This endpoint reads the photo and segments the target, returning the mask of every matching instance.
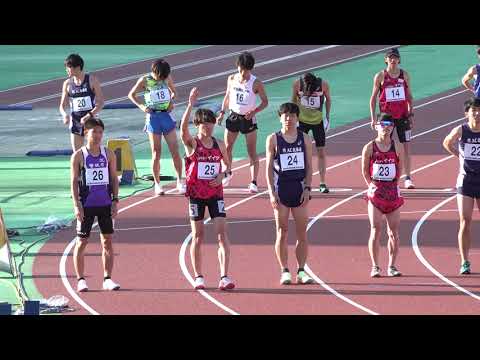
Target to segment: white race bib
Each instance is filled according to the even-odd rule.
[[[396,168],[395,164],[380,164],[374,163],[373,166],[373,170],[372,177],[374,180],[389,181],[393,180],[396,176]]]
[[[168,88],[159,88],[161,89],[156,89],[152,90],[149,94],[150,97],[150,101],[154,103],[165,103],[170,102],[170,92]]]
[[[249,104],[248,101],[249,94],[248,93],[237,90],[236,91],[236,103],[239,105],[247,105]]]
[[[73,112],[88,111],[92,109],[93,109],[93,107],[90,96],[85,96],[87,97],[80,97],[72,98],[72,102]]]
[[[220,163],[199,162],[198,165],[197,179],[208,180],[215,179],[218,175],[220,171]]]
[[[389,102],[404,101],[405,99],[405,89],[403,85],[402,86],[394,87],[387,87],[385,91],[386,93],[386,101]]]
[[[98,185],[105,185],[109,184],[109,177],[108,168],[86,168],[86,184],[87,186]]]
[[[319,96],[313,96],[309,97],[305,96],[302,96],[301,99],[301,105],[307,108],[317,109],[320,108],[320,100],[321,100]]]
[[[292,153],[280,154],[280,162],[282,171],[299,170],[300,170],[305,168],[304,161],[304,153],[302,152],[296,152]]]
[[[464,149],[464,158],[467,160],[480,161],[480,144],[474,144],[466,143]]]

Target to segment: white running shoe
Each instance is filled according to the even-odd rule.
[[[82,279],[78,281],[77,286],[77,292],[86,292],[88,291],[88,287],[85,279]]]
[[[402,273],[397,270],[395,266],[390,266],[388,269],[388,276],[393,277],[397,277],[402,276]]]
[[[177,179],[177,184],[176,188],[180,195],[181,194],[185,194],[186,192],[186,185],[184,181],[184,180]]]
[[[194,288],[197,290],[201,290],[205,289],[205,282],[203,276],[199,276],[201,277],[196,277],[194,283]]]
[[[410,179],[406,179],[404,183],[404,187],[407,189],[415,189],[415,186],[412,180]]]
[[[220,281],[218,286],[220,290],[230,290],[234,289],[235,285],[231,279],[227,276],[224,276]]]
[[[248,189],[250,193],[258,193],[258,188],[256,184],[255,186],[255,184],[251,182],[249,185]]]
[[[373,266],[371,272],[370,276],[373,278],[381,277],[380,276],[380,268],[377,266]]]
[[[165,194],[162,186],[160,183],[155,183],[155,185],[154,189],[155,193],[158,197],[158,195],[163,195]]]
[[[103,290],[114,291],[118,290],[120,289],[120,285],[115,283],[114,281],[110,279],[105,279],[103,283]]]
[[[291,273],[289,272],[282,272],[280,282],[281,285],[287,285],[291,284],[292,280]]]

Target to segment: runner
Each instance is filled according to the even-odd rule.
[[[215,232],[219,243],[218,256],[220,267],[220,281],[218,287],[222,290],[231,290],[236,286],[228,276],[230,253],[230,244],[226,232],[226,214],[223,193],[222,180],[226,178],[231,171],[229,158],[226,154],[225,144],[212,136],[216,120],[215,115],[210,109],[198,109],[195,114],[193,122],[197,129],[197,135],[192,137],[188,128],[191,111],[198,97],[198,88],[193,88],[190,93],[189,101],[181,122],[181,136],[186,152],[185,163],[187,183],[187,190],[185,196],[189,198],[190,219],[192,231],[192,240],[190,248],[191,258],[195,276],[195,289],[205,289],[205,283],[202,271],[201,256],[201,245],[204,241],[204,224],[205,210],[208,206],[208,212],[213,221]],[[222,161],[226,170],[221,173]]]
[[[251,183],[248,188],[251,193],[258,193],[257,181],[259,168],[259,162],[256,149],[257,133],[257,125],[256,114],[265,109],[268,105],[268,99],[263,84],[251,72],[255,63],[254,57],[248,52],[243,52],[238,58],[236,64],[238,68],[238,73],[229,76],[227,84],[227,90],[222,105],[222,109],[217,119],[217,124],[221,124],[226,109],[230,109],[230,114],[226,121],[226,128],[224,136],[228,158],[230,163],[233,161],[233,146],[238,136],[239,132],[245,135],[248,154],[250,162]],[[261,98],[261,103],[257,108],[256,103],[256,94]]]
[[[84,275],[84,252],[88,242],[95,217],[97,217],[101,235],[104,278],[103,285],[103,290],[117,290],[121,287],[111,279],[114,262],[114,252],[112,242],[112,236],[114,231],[112,218],[117,216],[118,191],[119,187],[116,175],[116,158],[114,152],[102,145],[102,140],[104,129],[104,123],[99,119],[91,118],[86,121],[84,126],[87,139],[87,144],[73,154],[71,161],[71,190],[77,224],[77,239],[74,251],[74,265],[78,281],[77,286],[77,292],[89,291]]]
[[[477,64],[469,68],[467,72],[462,79],[462,84],[469,90],[473,93],[475,97],[480,97],[480,77],[479,79],[478,75],[480,72],[480,64]],[[480,48],[478,45],[476,51],[478,56],[480,57]],[[471,82],[472,78],[474,80],[474,84],[472,86]]]
[[[405,188],[412,189],[415,187],[411,178],[411,148],[410,144],[411,138],[411,131],[414,125],[413,116],[413,100],[410,77],[407,72],[399,68],[400,60],[400,54],[398,49],[394,48],[387,51],[385,57],[386,69],[376,74],[374,78],[373,91],[370,101],[371,123],[372,129],[376,122],[376,110],[377,96],[379,100],[380,111],[391,115],[394,121],[399,141],[403,145],[405,157],[404,170],[406,175],[404,184]]]
[[[280,284],[285,285],[290,284],[292,280],[288,265],[288,245],[287,241],[288,231],[288,220],[291,211],[295,221],[297,238],[296,247],[296,255],[298,267],[296,281],[300,284],[308,284],[313,283],[313,279],[307,275],[304,269],[308,254],[308,242],[306,233],[308,220],[308,204],[311,196],[312,164],[312,144],[311,139],[308,135],[297,129],[299,112],[299,107],[293,103],[285,103],[280,106],[278,113],[282,126],[281,130],[268,136],[266,143],[267,155],[266,175],[271,205],[274,211],[276,223],[276,233],[275,252],[282,271],[281,275]]]
[[[83,59],[77,54],[71,54],[65,60],[64,64],[69,78],[63,83],[61,99],[59,109],[65,125],[69,124],[71,144],[74,153],[84,145],[84,127],[85,121],[96,116],[101,110],[104,104],[104,100],[100,83],[95,77],[83,71],[84,65]],[[64,109],[70,104],[70,114]]]
[[[387,275],[395,277],[402,275],[394,265],[399,251],[399,239],[400,207],[404,204],[404,200],[401,196],[398,184],[398,180],[401,173],[404,156],[402,144],[396,144],[391,138],[394,126],[394,120],[391,115],[383,114],[375,126],[377,133],[376,139],[366,144],[363,149],[362,156],[362,170],[364,179],[368,187],[367,197],[368,201],[368,211],[371,229],[368,246],[372,264],[371,277],[379,277],[381,273],[378,263],[378,259],[383,222],[383,217],[386,217],[388,232],[388,248],[389,258]]]
[[[186,190],[185,184],[182,178],[182,160],[179,153],[175,122],[170,113],[173,109],[173,100],[176,95],[174,83],[170,74],[171,70],[169,65],[164,59],[158,59],[151,64],[151,73],[140,78],[130,91],[128,95],[129,99],[144,112],[146,113],[146,121],[145,130],[148,134],[152,153],[152,172],[154,179],[154,190],[156,195],[164,195],[164,191],[160,181],[160,163],[161,155],[162,133],[171,154],[177,176],[177,191],[183,195]],[[138,98],[139,93],[143,93],[144,101],[140,101]]]
[[[320,182],[320,193],[330,193],[325,181],[326,167],[325,144],[325,132],[328,131],[330,124],[330,119],[331,99],[329,86],[327,82],[311,73],[305,73],[302,77],[294,82],[293,86],[292,101],[298,105],[300,109],[299,124],[299,129],[308,134],[311,129],[314,138],[317,151]],[[323,117],[323,105],[324,101],[326,105],[325,120]]]
[[[461,259],[461,263],[460,274],[471,274],[469,256],[469,252],[471,245],[471,226],[474,203],[480,210],[480,98],[473,98],[468,100],[464,104],[465,116],[468,118],[468,122],[455,127],[444,140],[443,145],[446,150],[453,155],[459,158],[460,164],[456,187],[457,187],[457,201],[459,213],[459,223],[458,242]],[[458,149],[456,146],[458,141]]]

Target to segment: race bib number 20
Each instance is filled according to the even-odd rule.
[[[88,96],[85,97],[79,97],[73,98],[72,104],[73,106],[73,112],[86,111],[93,109],[91,98]]]

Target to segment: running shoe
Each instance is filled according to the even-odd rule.
[[[82,279],[78,281],[77,286],[77,292],[84,292],[88,291],[88,287],[85,279]]]
[[[291,284],[292,280],[290,272],[282,272],[280,282],[281,285],[287,285]]]
[[[410,179],[406,179],[404,183],[404,187],[407,189],[415,189],[415,186],[412,180]]]
[[[165,194],[162,186],[160,183],[155,183],[155,185],[154,189],[155,193],[158,197],[158,195],[163,195]]]
[[[120,289],[120,285],[115,283],[113,280],[109,279],[105,279],[103,282],[103,290],[114,291],[118,290]]]
[[[180,195],[181,194],[185,194],[186,192],[186,185],[184,181],[185,180],[182,180],[178,179],[176,188]]]
[[[468,274],[472,274],[471,273],[470,265],[471,265],[469,261],[465,261],[462,265],[460,270],[460,274],[464,275]]]
[[[373,278],[381,277],[380,276],[380,268],[377,266],[373,266],[371,272],[370,276]]]
[[[258,193],[258,188],[256,184],[252,183],[250,183],[248,189],[250,193]]]
[[[402,276],[402,273],[397,270],[395,266],[390,266],[388,269],[388,276],[393,277],[397,277]]]
[[[327,184],[320,184],[319,191],[322,193],[328,193],[330,192],[327,186],[325,185]]]
[[[203,276],[198,276],[200,277],[196,277],[194,283],[194,288],[197,290],[201,290],[205,289],[205,284]]]
[[[297,284],[310,284],[314,283],[314,280],[304,271],[300,271],[299,273],[298,271],[296,278]]]
[[[235,285],[231,279],[227,276],[224,276],[220,281],[218,286],[220,290],[230,290],[234,289]]]

